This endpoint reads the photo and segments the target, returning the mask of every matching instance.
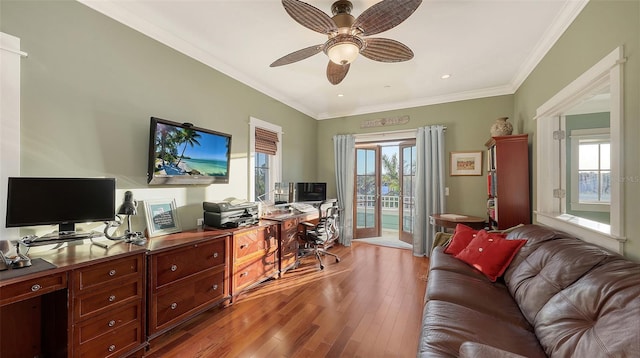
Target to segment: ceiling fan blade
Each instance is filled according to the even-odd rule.
[[[362,55],[374,61],[387,62],[400,62],[412,59],[414,55],[411,49],[402,43],[395,40],[383,38],[366,38],[366,45],[365,49],[361,51]]]
[[[421,4],[422,0],[383,0],[364,11],[355,21],[352,27],[361,29],[364,36],[370,36],[390,29],[396,26],[408,18],[417,8]]]
[[[322,51],[323,44],[319,44],[321,45],[316,45],[305,48],[291,53],[286,55],[275,61],[269,67],[276,67],[289,64],[305,59],[314,55]]]
[[[324,12],[311,5],[298,0],[282,0],[282,3],[287,13],[296,21],[302,25],[314,31],[324,34],[337,31],[336,23]]]
[[[346,76],[349,70],[351,64],[340,65],[333,62],[329,61],[327,68],[327,77],[328,81],[334,85],[339,84]]]

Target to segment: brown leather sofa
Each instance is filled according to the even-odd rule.
[[[444,253],[443,247],[435,247],[431,256],[418,357],[640,357],[640,264],[559,231],[536,225],[527,225],[510,232],[506,239],[527,239],[527,243],[518,252],[502,277],[493,283],[479,271],[451,255]]]

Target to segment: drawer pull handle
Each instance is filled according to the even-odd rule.
[[[114,352],[116,350],[116,346],[115,345],[111,345],[108,347],[108,351],[110,352]]]
[[[243,245],[240,245],[240,249],[244,249],[249,245],[245,244],[241,244]]]
[[[170,269],[171,269],[172,272],[175,272],[177,269],[177,265],[173,264],[175,265],[172,265]]]
[[[116,300],[116,296],[114,295],[110,295],[108,298],[109,302],[114,302]]]
[[[172,310],[175,310],[177,307],[177,303],[172,303],[171,306],[170,306]]]
[[[35,292],[41,289],[42,288],[39,284],[35,284],[31,287],[31,291],[34,292]]]
[[[213,254],[213,258],[217,258],[219,256],[218,252],[214,252]]]
[[[116,271],[117,270],[113,269],[109,271],[109,276],[113,276],[112,277],[116,275]]]
[[[212,288],[213,288],[214,292],[215,291],[218,289],[218,285],[216,284],[214,284]]]
[[[244,277],[248,276],[249,273],[248,272],[244,272],[239,276]]]
[[[111,320],[108,322],[108,326],[111,327],[115,326],[115,322],[116,324],[115,320]]]

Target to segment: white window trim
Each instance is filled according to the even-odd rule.
[[[586,241],[594,243],[624,255],[624,200],[622,180],[612,180],[610,218],[610,226],[570,215],[564,214],[561,209],[561,201],[553,197],[553,189],[561,188],[560,175],[549,175],[562,169],[559,152],[561,146],[554,142],[553,132],[559,129],[557,120],[564,112],[572,107],[594,89],[609,85],[611,98],[610,118],[611,150],[611,178],[623,178],[623,112],[623,86],[622,65],[625,61],[622,47],[618,47],[600,61],[538,108],[534,120],[537,120],[537,178],[537,207],[534,212],[538,223],[554,227],[577,236]]]
[[[579,153],[579,144],[581,139],[602,137],[603,141],[610,143],[610,132],[609,128],[594,128],[590,129],[582,129],[572,130],[570,135],[571,141],[571,156],[572,160],[571,175],[571,210],[576,211],[609,212],[610,212],[610,203],[588,203],[579,201],[579,185],[578,180],[579,163],[578,159]]]
[[[277,133],[278,136],[277,151],[275,156],[270,156],[270,161],[269,165],[270,169],[270,182],[275,184],[282,181],[282,138],[283,134],[282,127],[273,124],[250,116],[249,128],[250,126],[249,143],[249,160],[248,167],[249,185],[247,197],[258,202],[258,198],[254,198],[255,188],[255,159],[256,155],[255,148],[255,129],[256,127],[265,129]],[[275,190],[275,188],[269,190]]]
[[[0,85],[2,89],[0,97],[0,197],[7,198],[8,177],[20,176],[20,87],[21,57],[27,57],[26,53],[20,50],[20,38],[0,32]],[[1,203],[0,208],[0,238],[16,239],[18,235],[18,229],[5,227],[6,213],[6,203]]]

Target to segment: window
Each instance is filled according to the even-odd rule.
[[[251,163],[250,184],[250,195],[254,201],[273,201],[272,195],[275,188],[275,183],[281,181],[281,142],[282,132],[281,127],[255,118],[250,118],[250,159]]]
[[[264,153],[256,152],[255,161],[255,166],[254,170],[255,180],[254,197],[256,198],[260,197],[268,200],[267,194],[268,196],[267,190],[270,186],[270,169],[269,165],[272,160],[272,156],[268,154]]]
[[[625,242],[623,181],[609,178],[624,178],[624,170],[622,158],[623,140],[623,103],[622,66],[625,60],[623,56],[623,47],[618,47],[538,108],[536,114],[537,126],[536,161],[537,205],[535,216],[538,223],[562,230],[588,241],[622,254]],[[576,154],[578,163],[573,171],[573,159],[569,167],[567,157],[572,154],[565,133],[572,136],[575,128],[565,132],[565,120],[568,115],[579,113],[595,113],[584,109],[592,105],[601,113],[601,107],[598,98],[606,99],[609,116],[609,138],[584,137],[582,144],[578,139],[576,151],[583,149],[583,159],[589,151],[598,153],[598,159],[594,155],[587,155],[596,161],[584,161],[580,164],[580,154]],[[579,174],[581,168],[585,179],[598,179],[595,181],[585,182],[582,199],[592,198],[606,199],[609,203],[608,224],[594,219],[595,214],[584,211],[571,211],[572,203],[579,203],[580,199],[568,201],[569,197],[574,192],[574,188],[568,189],[569,185],[579,189]],[[574,171],[578,177],[573,185],[572,176]],[[586,196],[590,192],[597,195]],[[603,128],[599,125],[591,128]],[[603,205],[598,202],[591,205]],[[578,193],[574,198],[581,198]],[[610,160],[603,160],[605,156]]]
[[[580,211],[609,211],[611,200],[611,159],[610,152],[611,146],[608,128],[595,129],[571,130],[571,189],[571,210]]]

